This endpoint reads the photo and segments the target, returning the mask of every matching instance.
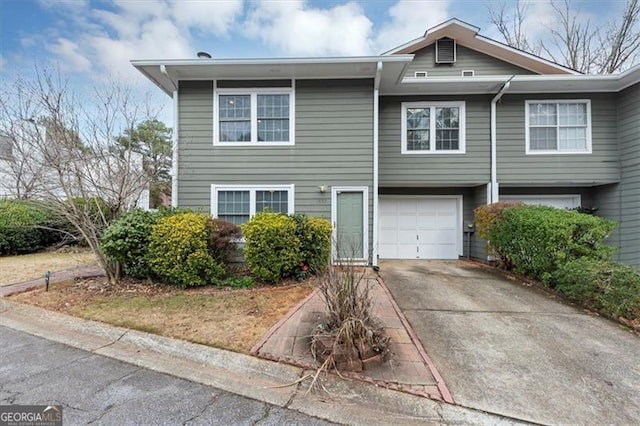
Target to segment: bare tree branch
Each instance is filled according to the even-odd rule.
[[[97,88],[89,99],[81,99],[69,88],[68,83],[58,72],[37,69],[34,81],[18,80],[3,90],[0,99],[0,134],[13,143],[12,157],[20,154],[20,161],[8,161],[16,167],[15,177],[19,182],[21,194],[43,200],[43,204],[72,224],[87,243],[112,282],[119,278],[117,265],[113,265],[100,250],[100,237],[112,219],[133,205],[147,184],[142,165],[141,155],[126,149],[117,153],[112,149],[117,138],[129,132],[142,122],[155,119],[153,108],[143,103],[150,98],[137,99],[131,88],[111,81],[103,87]]]
[[[528,2],[519,0],[517,1],[512,16],[508,11],[506,1],[503,0],[497,3],[490,3],[488,10],[490,22],[495,25],[497,29],[503,37],[507,45],[518,49],[537,54],[541,53],[539,48],[530,43],[525,31],[525,22],[529,7]]]

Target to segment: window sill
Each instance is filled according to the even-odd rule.
[[[401,154],[405,155],[457,155],[464,154],[467,152],[465,151],[401,151]]]
[[[526,151],[526,155],[534,155],[532,156],[539,155],[585,155],[592,154],[591,150],[587,151]]]
[[[293,142],[214,142],[213,144],[214,146],[229,147],[262,147],[285,146],[293,146],[296,144],[292,141]]]

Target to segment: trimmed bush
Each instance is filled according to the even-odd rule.
[[[36,202],[16,200],[1,200],[0,205],[0,255],[25,254],[35,252],[60,241],[62,234],[54,229],[58,226],[49,209],[45,206]]]
[[[145,211],[140,209],[136,209],[122,215],[108,227],[102,237],[100,246],[103,253],[108,256],[111,260],[119,262],[125,275],[137,278],[146,278],[151,276],[152,272],[147,260],[149,238],[153,227],[161,217],[163,213]]]
[[[535,279],[548,283],[551,275],[561,265],[576,258],[587,257],[598,259],[609,259],[614,250],[602,243],[615,227],[615,222],[577,212],[542,206],[521,205],[502,209],[500,218],[487,228],[486,236],[494,250],[507,268]]]
[[[218,284],[225,274],[225,269],[223,265],[215,260],[208,250],[207,243],[210,237],[209,216],[202,213],[183,212],[167,217],[161,218],[153,227],[149,238],[148,257],[148,263],[154,273],[165,282],[183,287]]]
[[[476,227],[479,237],[486,240],[490,240],[489,233],[494,225],[500,222],[504,210],[510,208],[522,205],[522,202],[512,201],[501,201],[496,203],[481,206],[474,210]]]
[[[640,318],[640,274],[630,267],[620,263],[583,257],[566,263],[553,273],[553,282],[557,290],[573,300],[585,304],[614,317],[622,317],[632,320]]]
[[[296,222],[296,234],[300,242],[300,262],[293,272],[296,277],[303,278],[310,274],[318,274],[324,271],[329,263],[331,251],[331,244],[332,226],[328,220],[317,217],[310,217],[303,214],[295,214],[291,216]]]
[[[268,283],[277,283],[280,278],[287,276],[300,264],[300,241],[296,233],[297,221],[287,215],[267,212],[255,214],[248,222],[242,225],[242,229],[246,242],[244,250],[244,256],[250,271],[256,278]]]

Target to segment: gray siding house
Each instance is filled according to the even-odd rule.
[[[333,254],[376,265],[379,259],[455,259],[462,255],[486,259],[486,243],[465,232],[472,229],[474,208],[501,200],[515,200],[564,208],[595,207],[598,214],[621,223],[610,239],[620,260],[640,268],[640,66],[616,75],[595,76],[583,74],[481,36],[478,28],[454,19],[428,30],[424,36],[379,56],[330,58],[135,60],[132,64],[174,100],[173,206],[200,209],[236,223],[243,223],[258,211],[298,212],[325,217],[333,223],[339,247]]]

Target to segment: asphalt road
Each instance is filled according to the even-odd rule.
[[[5,327],[0,327],[0,405],[17,404],[34,404],[61,405],[63,409],[63,423],[67,425],[87,424],[184,425],[326,425],[330,423],[296,412],[153,371],[77,349]]]

